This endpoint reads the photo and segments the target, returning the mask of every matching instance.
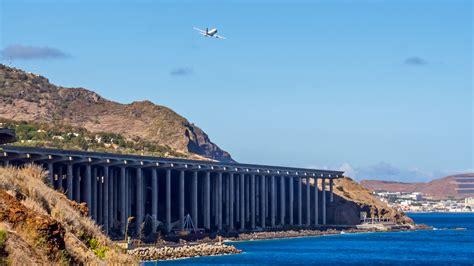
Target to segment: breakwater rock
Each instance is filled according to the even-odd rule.
[[[152,247],[143,247],[131,250],[127,253],[136,257],[141,261],[170,260],[182,258],[187,258],[201,256],[223,255],[226,254],[237,254],[242,252],[235,247],[218,243],[213,244],[209,244],[187,245],[175,247],[164,247],[160,248]]]

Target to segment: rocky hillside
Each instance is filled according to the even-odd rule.
[[[403,192],[420,192],[435,199],[463,198],[474,195],[474,193],[460,193],[463,189],[467,191],[466,186],[470,186],[472,187],[471,191],[474,191],[474,173],[468,173],[456,175],[448,176],[440,179],[436,179],[429,182],[408,183],[388,181],[370,180],[362,180],[361,184],[365,187],[371,190],[376,191]]]
[[[0,265],[10,264],[15,265],[103,265],[107,264],[114,265],[138,265],[136,259],[126,254],[110,240],[90,218],[86,217],[87,208],[84,204],[80,205],[69,200],[62,194],[53,190],[43,182],[46,175],[39,167],[27,167],[21,170],[14,168],[0,168]]]
[[[132,140],[137,138],[163,146],[172,148],[178,152],[193,153],[212,159],[222,161],[232,161],[231,155],[221,149],[209,139],[208,135],[199,128],[167,107],[156,105],[148,101],[136,102],[129,104],[122,104],[108,100],[91,91],[81,88],[64,88],[52,84],[44,77],[5,66],[0,64],[0,118],[18,121],[37,122],[58,125],[68,125],[79,128],[83,128],[92,133],[101,132],[108,132],[120,134]]]
[[[403,213],[390,207],[385,203],[374,197],[370,191],[348,177],[345,177],[334,181],[334,191],[335,195],[334,199],[334,203],[329,205],[328,210],[328,221],[337,224],[343,224],[350,225],[359,224],[360,220],[360,212],[367,212],[367,217],[376,218],[389,218],[399,224],[413,224],[413,221]]]

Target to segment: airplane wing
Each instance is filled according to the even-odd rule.
[[[225,37],[215,34],[213,37],[220,39],[227,39]]]
[[[202,34],[205,34],[207,32],[205,31],[195,27],[192,28],[194,29]]]

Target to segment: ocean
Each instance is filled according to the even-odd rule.
[[[243,254],[193,258],[173,261],[159,262],[158,265],[209,265],[213,264],[226,265],[323,265],[448,265],[474,265],[474,213],[420,213],[408,215],[417,222],[430,225],[440,230],[407,232],[370,233],[347,234],[289,239],[254,241],[250,241],[234,243],[237,248],[243,250]],[[465,228],[468,230],[441,230],[443,228]],[[145,265],[152,265],[156,263],[145,263]]]

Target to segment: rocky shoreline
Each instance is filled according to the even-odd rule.
[[[152,247],[143,247],[135,249],[128,251],[128,254],[132,255],[136,257],[142,261],[150,261],[171,260],[203,256],[210,256],[230,254],[237,254],[242,252],[235,247],[230,245],[226,245],[221,243],[201,243],[203,244],[191,245],[187,245],[175,247],[164,247],[160,248]]]
[[[170,260],[195,257],[233,254],[237,254],[243,252],[230,244],[224,244],[220,241],[227,242],[233,242],[259,240],[265,240],[304,237],[357,233],[377,232],[398,231],[429,230],[433,228],[422,225],[417,225],[412,227],[405,227],[401,229],[393,230],[387,230],[367,229],[349,228],[342,230],[338,229],[316,230],[310,230],[306,229],[302,230],[270,231],[246,233],[242,233],[235,237],[226,237],[224,238],[218,237],[211,239],[207,237],[192,243],[184,243],[180,246],[171,246],[176,244],[168,243],[161,247],[142,247],[127,251],[130,254],[142,261],[151,261]]]

